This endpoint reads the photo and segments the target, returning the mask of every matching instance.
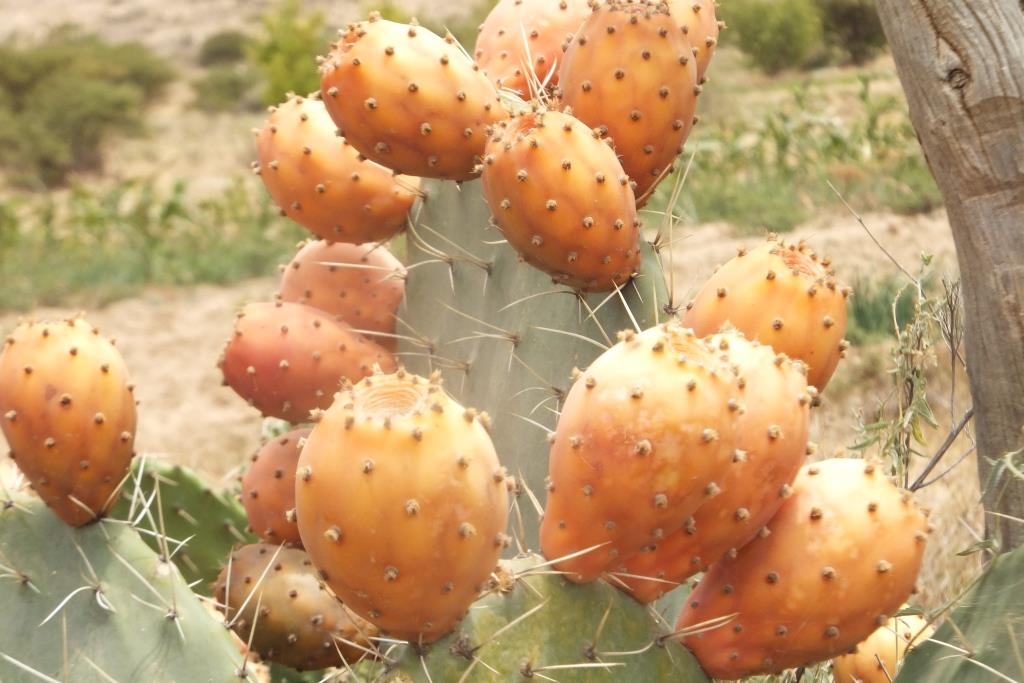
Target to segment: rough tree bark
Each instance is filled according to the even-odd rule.
[[[1024,447],[1024,142],[1024,14],[1017,0],[876,0],[910,107],[911,117],[933,173],[944,196],[956,244],[961,273],[966,317],[967,362],[975,408],[981,483],[989,481],[993,461]],[[1024,482],[1009,475],[984,492],[986,509],[1024,519]],[[1024,524],[987,514],[988,531],[1006,549],[1024,544]]]

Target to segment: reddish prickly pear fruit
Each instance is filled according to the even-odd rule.
[[[694,629],[715,619],[736,615],[721,627],[684,638],[683,643],[695,653],[705,671],[714,678],[729,680],[807,665],[845,653],[890,619],[912,592],[921,566],[928,530],[927,518],[914,504],[909,493],[898,490],[878,468],[861,460],[831,460],[806,466],[797,477],[792,493],[768,525],[768,531],[741,549],[735,558],[726,557],[713,566],[690,596],[678,623],[679,630]]]
[[[483,175],[484,192],[499,228],[525,261],[551,274],[556,282],[587,291],[609,290],[630,280],[639,264],[639,229],[634,194],[613,150],[577,119],[562,113],[551,111],[523,115],[500,125],[487,147]]]
[[[250,528],[268,543],[301,547],[301,541],[294,518],[295,498],[295,475],[301,448],[311,429],[299,429],[269,440],[251,459],[251,465],[242,479],[242,498]]]
[[[635,193],[642,201],[659,181],[666,176],[692,129],[699,90],[696,64],[691,46],[665,4],[649,1],[613,0],[597,8],[583,25],[566,51],[560,74],[563,101],[581,121],[611,138],[626,174],[636,183]]]
[[[296,423],[308,421],[312,410],[328,408],[343,379],[358,380],[371,374],[375,365],[387,370],[397,367],[393,356],[380,346],[353,331],[351,327],[310,306],[281,302],[249,304],[239,315],[234,334],[227,344],[220,365],[226,383],[264,415]]]
[[[325,581],[350,608],[394,637],[416,642],[431,642],[451,631],[478,595],[507,543],[508,483],[486,429],[487,417],[460,405],[446,394],[436,379],[428,380],[400,371],[391,375],[375,375],[342,392],[314,428],[301,455],[296,486],[298,522],[303,543]]]
[[[374,13],[368,21],[350,24],[321,66],[322,99],[342,134],[366,157],[404,174],[464,181],[476,177],[489,126],[507,116],[492,85],[449,33],[444,39],[422,27],[391,22]]]
[[[80,318],[59,322],[29,323],[19,325],[6,340],[0,358],[0,426],[11,450],[10,455],[43,501],[66,523],[77,528],[95,520],[108,511],[128,473],[133,453],[137,417],[136,405],[124,360],[111,341],[104,339],[95,328]]]
[[[721,494],[699,508],[682,529],[670,535],[653,549],[626,560],[620,581],[640,602],[650,602],[688,578],[751,541],[778,510],[787,496],[804,460],[808,446],[809,414],[811,400],[806,381],[806,367],[775,353],[770,347],[748,341],[739,333],[731,331],[707,339],[711,348],[727,354],[743,385],[742,410],[739,420],[735,457],[736,463],[719,482]],[[646,581],[636,577],[652,577]]]
[[[264,659],[300,670],[313,670],[351,665],[376,650],[372,640],[379,633],[375,627],[354,614],[324,588],[305,551],[266,544],[253,544],[236,549],[216,581],[214,594],[231,628],[245,642]]]
[[[704,83],[707,69],[717,47],[718,37],[723,24],[717,20],[716,4],[714,0],[667,0],[670,12],[682,29],[692,46],[697,68],[698,83]]]
[[[475,49],[476,62],[498,88],[511,90],[527,99],[536,94],[533,90],[537,85],[558,86],[558,70],[564,45],[568,43],[591,11],[589,0],[500,0],[487,17],[480,28]]]
[[[627,558],[675,533],[701,505],[715,497],[734,462],[740,392],[735,374],[691,332],[673,323],[652,328],[641,334],[623,333],[620,341],[580,374],[564,402],[551,448],[547,505],[540,530],[542,552],[575,582],[591,582]]]
[[[729,323],[748,338],[772,346],[776,351],[808,364],[808,384],[822,392],[834,372],[848,345],[843,339],[846,329],[848,288],[838,285],[829,259],[822,259],[803,243],[792,245],[770,235],[768,243],[751,251],[741,250],[738,256],[719,268],[687,307],[682,321],[699,335],[711,335]]]
[[[923,617],[916,615],[906,615],[891,619],[855,648],[854,652],[833,659],[833,678],[836,683],[890,683],[895,679],[904,658],[915,645],[930,638],[934,630]]]
[[[386,240],[405,227],[409,212],[419,193],[420,178],[396,176],[388,169],[365,159],[337,133],[337,128],[319,99],[293,97],[272,110],[269,120],[257,133],[258,161],[254,168],[260,175],[274,200],[285,215],[322,238],[356,244]]]
[[[280,300],[312,306],[340,319],[390,351],[395,349],[396,313],[405,295],[405,269],[387,248],[376,244],[357,245],[319,241],[311,241],[304,244],[291,262],[283,270],[280,291]]]

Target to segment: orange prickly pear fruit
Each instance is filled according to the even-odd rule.
[[[404,228],[410,211],[419,193],[420,178],[397,175],[390,170],[363,158],[344,138],[337,136],[337,128],[319,98],[294,97],[272,110],[268,122],[257,133],[258,159],[254,167],[283,213],[310,231],[325,239],[356,244],[386,240]]]
[[[568,43],[592,10],[589,0],[500,0],[481,25],[475,49],[476,62],[498,88],[511,90],[529,100],[533,94],[531,84],[534,74],[539,82],[553,88],[558,85],[558,70],[564,45]]]
[[[843,339],[846,330],[849,289],[838,285],[829,259],[820,257],[803,243],[789,244],[771,235],[767,244],[750,251],[741,250],[738,256],[719,268],[688,306],[682,320],[699,335],[710,335],[729,323],[748,338],[772,346],[776,351],[808,364],[808,384],[823,392],[849,344]]]
[[[444,39],[422,27],[383,20],[375,12],[368,21],[350,24],[321,66],[322,99],[341,132],[365,157],[404,174],[461,181],[476,177],[489,126],[507,116],[499,100],[497,91],[449,33]]]
[[[396,314],[405,294],[405,268],[386,247],[376,244],[364,244],[358,245],[320,241],[309,241],[303,245],[292,261],[283,270],[279,295],[281,300],[312,306],[338,318],[390,351],[395,349]]]
[[[566,51],[560,74],[562,100],[581,121],[611,138],[625,171],[636,186],[635,195],[642,200],[659,181],[666,176],[692,129],[699,90],[696,64],[691,45],[663,2],[612,0],[597,8],[580,29]]]
[[[0,426],[11,450],[10,455],[41,498],[67,525],[81,527],[103,516],[115,502],[116,494],[129,471],[133,451],[137,419],[135,399],[123,358],[112,343],[100,335],[98,330],[80,318],[65,321],[21,324],[8,336],[0,354]]]
[[[401,371],[391,375],[376,375],[342,391],[314,428],[300,457],[296,490],[298,522],[303,543],[325,581],[350,608],[394,637],[415,642],[433,642],[452,630],[478,595],[507,544],[508,484],[486,428],[487,416],[463,407],[446,394],[436,379],[427,380]]]
[[[367,655],[377,651],[372,639],[379,635],[376,628],[350,611],[323,587],[305,551],[268,544],[253,544],[236,549],[216,581],[214,594],[231,628],[245,642],[264,659],[303,671],[352,665]]]
[[[667,0],[670,11],[673,17],[681,27],[691,44],[696,62],[698,83],[704,83],[707,69],[717,47],[718,37],[724,24],[717,19],[716,4],[713,0]]]
[[[735,465],[718,481],[722,493],[700,507],[681,529],[647,551],[628,559],[619,578],[629,593],[642,602],[650,602],[727,554],[732,554],[753,539],[778,510],[789,493],[807,452],[811,396],[808,391],[804,366],[774,352],[770,347],[751,342],[733,330],[707,339],[710,348],[727,354],[744,387],[736,441]],[[637,577],[652,577],[646,581]]]
[[[620,341],[578,376],[563,405],[550,452],[548,498],[540,532],[542,551],[569,579],[579,583],[593,581],[645,547],[658,543],[678,530],[700,506],[720,493],[720,485],[733,465],[740,407],[738,383],[732,371],[690,331],[670,322],[639,334],[621,333]]]
[[[227,344],[220,364],[226,384],[265,415],[295,423],[308,422],[311,410],[328,408],[343,379],[356,380],[371,374],[375,365],[387,370],[397,367],[393,355],[356,332],[349,326],[310,306],[281,302],[249,304],[239,315],[234,334]]]
[[[927,517],[915,506],[909,493],[898,490],[877,467],[861,460],[833,459],[806,466],[797,478],[792,493],[768,525],[768,532],[741,549],[735,558],[726,557],[712,567],[688,599],[677,628],[691,629],[720,618],[736,615],[723,626],[682,639],[711,677],[730,680],[816,663],[847,652],[890,618],[911,594],[921,566],[928,530]]]
[[[613,150],[580,121],[564,113],[551,111],[525,114],[500,125],[486,148],[482,185],[496,222],[509,242],[527,262],[551,274],[555,282],[586,291],[609,290],[630,280],[639,264],[639,225],[633,192]]]
[[[302,444],[312,430],[307,428],[293,431],[267,441],[251,459],[251,465],[242,479],[242,498],[251,530],[269,543],[301,547],[301,541],[294,518],[295,498],[295,475]]]
[[[893,618],[879,628],[855,648],[854,652],[833,659],[833,678],[836,683],[890,683],[895,679],[904,658],[915,645],[930,638],[934,630],[923,617],[916,615],[908,615]]]

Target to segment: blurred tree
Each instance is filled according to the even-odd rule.
[[[1024,17],[1017,0],[987,0],[983,2],[950,2],[946,0],[878,0],[879,11],[908,100],[911,116],[931,169],[944,195],[957,248],[965,306],[967,361],[974,403],[980,472],[989,533],[1005,551],[1024,544],[1024,402],[1020,396],[1024,380],[1024,69]]]

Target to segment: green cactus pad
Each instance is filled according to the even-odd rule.
[[[994,559],[983,576],[960,601],[959,606],[929,641],[920,644],[911,651],[896,679],[896,683],[988,683],[999,680],[1024,681],[1024,661],[1021,654],[1024,649],[1024,591],[1020,585],[1024,574],[1024,547]]]
[[[705,683],[709,681],[689,651],[671,640],[660,640],[667,627],[656,620],[646,608],[603,581],[581,586],[570,583],[541,565],[545,561],[536,555],[505,562],[497,580],[502,585],[475,603],[454,633],[431,646],[422,656],[409,646],[390,654],[399,660],[388,672],[377,676],[388,683],[459,681],[466,683],[520,682],[530,677],[543,681],[542,675],[563,683],[583,682],[668,681],[675,683]]]
[[[546,432],[554,427],[562,396],[568,390],[573,367],[586,368],[623,329],[646,328],[667,317],[660,309],[667,300],[665,282],[652,249],[642,243],[644,260],[640,276],[617,293],[580,296],[565,287],[553,285],[551,277],[520,261],[497,228],[489,225],[491,214],[478,182],[461,185],[433,183],[426,186],[428,196],[409,229],[409,275],[405,305],[399,312],[398,332],[414,339],[401,339],[399,357],[407,368],[422,375],[440,369],[448,391],[464,405],[488,412],[494,420],[492,434],[499,456],[512,475],[521,476],[542,505],[545,496],[544,483],[548,470]],[[523,530],[514,518],[513,527],[528,547],[536,547],[537,514],[532,503],[523,502]]]
[[[77,530],[68,527],[36,498],[14,497],[0,514],[0,603],[5,617],[0,620],[0,681],[73,681],[77,683],[146,681],[156,683],[226,683],[248,679],[238,674],[242,664],[239,650],[228,631],[199,602],[174,566],[165,562],[141,541],[138,533],[125,523],[107,520]]]
[[[167,464],[151,459],[138,458],[134,464],[132,475],[112,516],[117,519],[128,519],[130,515],[146,543],[157,553],[168,551],[184,577],[197,593],[208,596],[223,564],[234,546],[257,542],[257,537],[246,531],[247,522],[244,510],[231,491],[213,489],[196,474],[180,466]],[[146,512],[142,500],[154,499]],[[154,496],[159,481],[159,496]]]

